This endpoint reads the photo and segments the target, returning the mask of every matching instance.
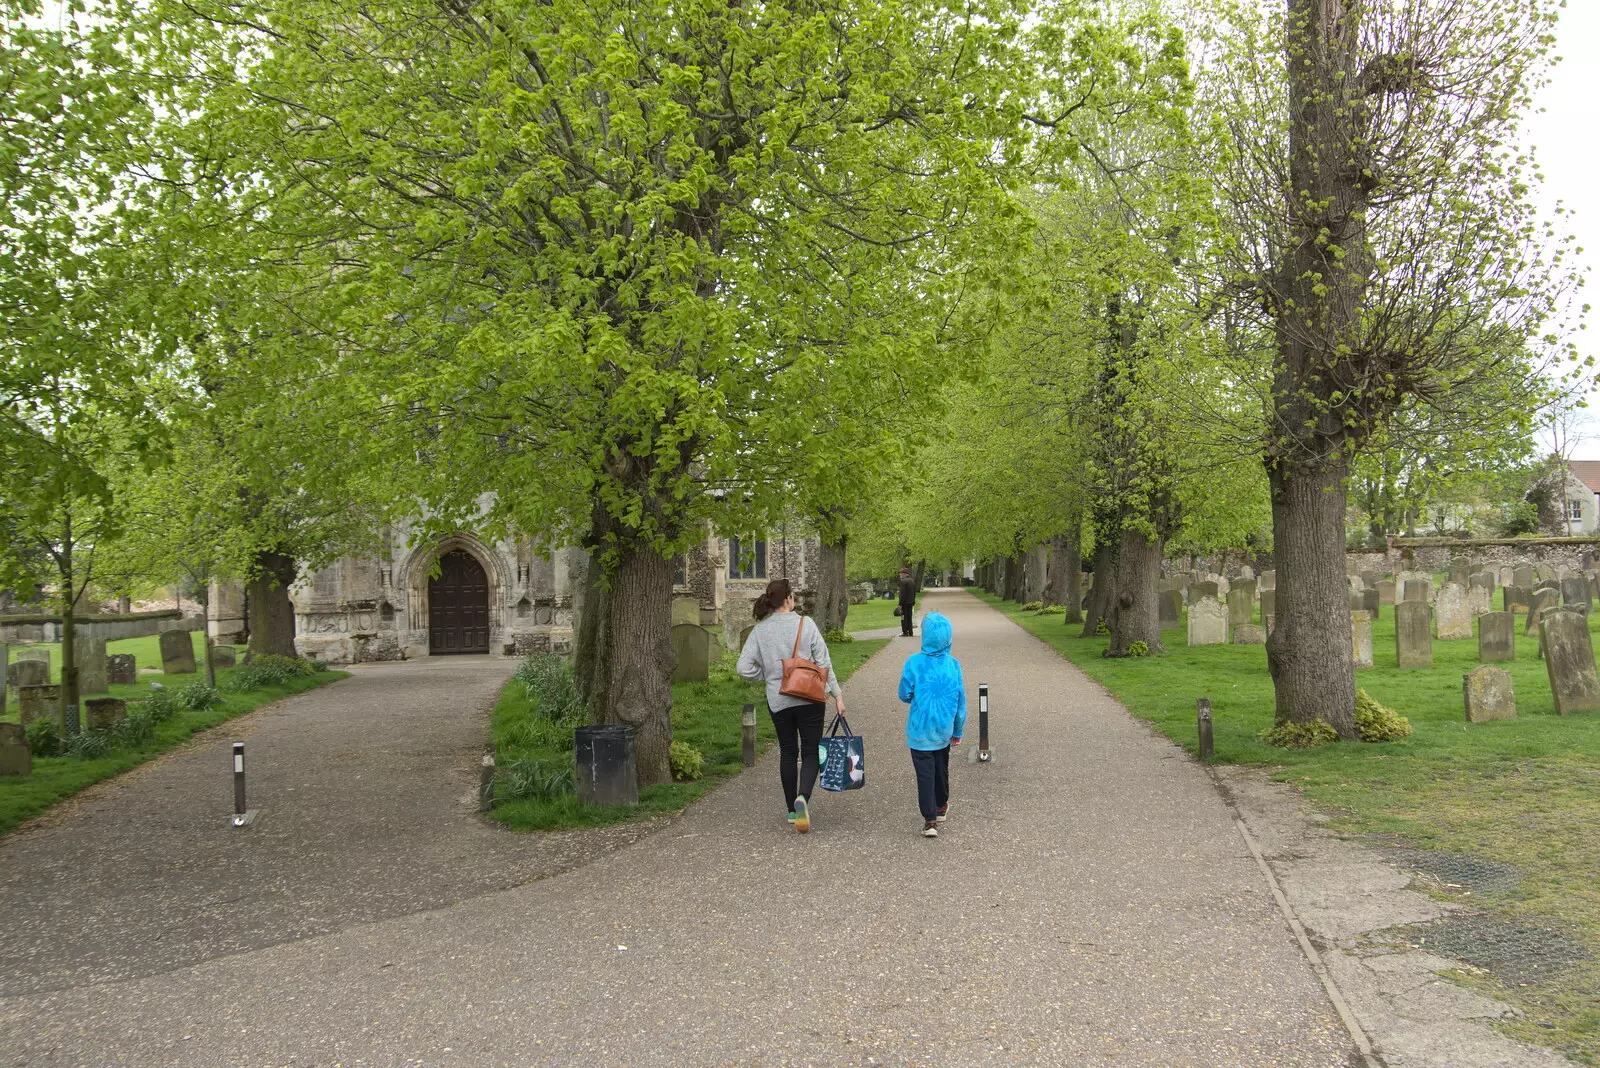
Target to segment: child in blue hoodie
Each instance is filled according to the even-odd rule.
[[[924,821],[923,836],[931,838],[938,836],[938,824],[945,821],[949,798],[949,747],[961,742],[966,720],[966,702],[963,676],[959,662],[949,655],[952,639],[951,622],[941,614],[929,611],[922,621],[922,651],[907,658],[899,685],[899,699],[910,703],[905,733],[917,779],[919,808]]]

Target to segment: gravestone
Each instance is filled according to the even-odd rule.
[[[1236,625],[1233,629],[1232,643],[1243,645],[1265,645],[1267,635],[1265,628],[1259,625],[1251,623]]]
[[[80,695],[104,693],[109,687],[106,650],[106,639],[95,637],[79,637],[74,640],[75,663],[78,671],[78,691]]]
[[[1544,582],[1558,583],[1561,575],[1561,568],[1554,564],[1540,564],[1535,567],[1535,573],[1539,581]]]
[[[1469,613],[1474,618],[1493,611],[1492,600],[1492,590],[1486,587],[1478,586],[1468,586],[1465,591],[1467,605]]]
[[[1161,626],[1175,626],[1181,621],[1182,601],[1182,594],[1176,590],[1163,590],[1158,597],[1158,621]]]
[[[1256,574],[1253,568],[1248,565],[1242,565],[1239,572],[1240,579],[1245,580],[1256,580]]]
[[[1275,589],[1270,589],[1261,590],[1260,601],[1262,619],[1270,626],[1271,622],[1275,615]]]
[[[1589,584],[1591,600],[1600,600],[1600,571],[1585,571],[1585,576]]]
[[[1253,583],[1239,582],[1229,591],[1227,599],[1229,624],[1234,626],[1252,623],[1254,619],[1254,610]]]
[[[1353,662],[1357,670],[1374,667],[1372,632],[1372,617],[1367,611],[1356,611],[1351,613],[1352,625],[1352,652]]]
[[[236,650],[231,644],[219,644],[213,646],[211,652],[214,665],[217,669],[233,668],[236,664]]]
[[[1530,608],[1532,592],[1530,588],[1512,585],[1502,586],[1503,607],[1506,612],[1527,614]]]
[[[1435,600],[1435,622],[1437,637],[1441,640],[1459,640],[1473,637],[1472,621],[1473,617],[1469,607],[1465,587],[1448,582],[1439,592]]]
[[[1451,560],[1448,570],[1447,584],[1466,586],[1471,573],[1471,566],[1470,561],[1462,557],[1456,557]]]
[[[25,727],[37,719],[59,719],[60,687],[55,685],[30,685],[19,689],[20,722]]]
[[[677,657],[677,663],[672,676],[671,682],[707,682],[712,640],[710,632],[697,624],[678,624],[671,628],[671,641]]]
[[[1259,589],[1263,591],[1270,590],[1275,590],[1275,569],[1267,569],[1262,572],[1259,579]]]
[[[25,729],[21,723],[0,722],[0,776],[26,776],[32,774],[31,749],[27,741]]]
[[[1402,668],[1432,667],[1431,611],[1425,602],[1407,600],[1395,606],[1395,629],[1397,665]]]
[[[1513,577],[1510,585],[1521,587],[1532,590],[1536,581],[1536,577],[1532,568],[1527,565],[1520,565],[1513,568]]]
[[[1591,602],[1588,580],[1582,576],[1570,575],[1561,581],[1561,596],[1564,604],[1589,606]]]
[[[1189,607],[1187,625],[1187,643],[1192,646],[1226,644],[1228,635],[1228,609],[1220,602],[1212,598],[1203,597]]]
[[[1509,566],[1502,566],[1496,571],[1497,586],[1504,587],[1514,584],[1514,569]]]
[[[1350,590],[1347,596],[1348,606],[1351,611],[1359,611],[1364,610],[1364,601],[1365,591]]]
[[[84,702],[86,718],[85,722],[88,729],[109,729],[124,717],[126,710],[126,702],[120,698],[103,697],[89,699]]]
[[[1375,621],[1380,617],[1380,604],[1379,593],[1376,588],[1369,588],[1363,592],[1360,610],[1367,613],[1370,620]]]
[[[1508,671],[1488,665],[1483,665],[1464,675],[1464,696],[1465,714],[1467,722],[1479,722],[1515,718],[1516,708],[1511,675]]]
[[[741,654],[748,642],[749,637],[756,625],[753,623],[746,626],[741,630],[739,638],[739,647]]]
[[[51,662],[51,652],[48,648],[24,647],[17,652],[16,661],[39,661],[45,663],[47,671]]]
[[[8,668],[9,685],[19,693],[23,687],[48,685],[50,681],[50,670],[48,662],[35,659],[14,661]]]
[[[1415,577],[1406,578],[1404,587],[1403,600],[1408,602],[1428,604],[1433,599],[1431,578]]]
[[[1375,589],[1382,576],[1378,572],[1369,570],[1361,573],[1361,577],[1364,587],[1371,589]]]
[[[134,654],[122,654],[112,654],[107,657],[107,672],[109,685],[133,685],[137,679],[136,659]]]
[[[1546,588],[1535,591],[1531,599],[1529,612],[1525,626],[1524,634],[1532,633],[1538,626],[1544,614],[1556,608],[1559,603],[1559,594],[1555,589]]]
[[[1394,605],[1396,600],[1396,584],[1389,580],[1380,580],[1377,584],[1376,588],[1379,598],[1380,605]]]
[[[1541,622],[1540,631],[1547,672],[1557,712],[1562,715],[1600,709],[1600,679],[1586,619],[1576,612],[1552,611]]]
[[[1479,660],[1484,663],[1515,660],[1515,646],[1514,639],[1515,615],[1509,612],[1489,612],[1478,617]]]
[[[163,632],[158,636],[163,669],[165,674],[176,674],[195,673],[196,667],[192,640],[189,632],[175,630]]]
[[[1207,599],[1214,600],[1218,597],[1219,585],[1213,581],[1202,581],[1189,584],[1187,592],[1188,600],[1191,605],[1198,601]]]
[[[1486,572],[1479,572],[1470,576],[1468,584],[1469,588],[1480,588],[1492,591],[1495,586],[1495,578],[1493,574]]]
[[[676,625],[700,625],[701,619],[700,607],[698,598],[693,596],[674,596],[671,605],[671,624]]]

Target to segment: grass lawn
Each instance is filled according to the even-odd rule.
[[[865,631],[899,626],[899,620],[893,613],[898,604],[898,600],[877,598],[861,604],[848,606],[845,627],[846,631]],[[920,593],[917,604],[921,603]]]
[[[643,817],[677,812],[731,776],[743,771],[741,713],[744,703],[756,703],[757,747],[763,751],[774,741],[770,717],[766,714],[763,685],[740,679],[733,671],[735,655],[730,653],[712,667],[706,683],[673,684],[672,737],[693,746],[703,754],[705,765],[702,779],[644,787],[636,806],[584,806],[570,791],[554,798],[527,798],[496,803],[491,816],[514,830],[527,831],[606,825]],[[521,743],[518,728],[534,715],[523,685],[514,678],[508,682],[492,714],[490,736],[501,764],[518,759],[536,759],[569,768],[573,761],[570,736],[557,743],[532,748]],[[842,682],[889,641],[881,640],[830,643],[831,664]]]
[[[1108,638],[1078,639],[1079,628],[972,590],[1112,691],[1133,712],[1194,753],[1197,748],[1195,701],[1206,696],[1213,704],[1215,760],[1264,767],[1337,816],[1335,828],[1352,835],[1385,835],[1416,848],[1464,853],[1514,866],[1523,876],[1514,892],[1451,897],[1510,921],[1553,931],[1585,945],[1594,958],[1538,983],[1506,986],[1487,973],[1469,978],[1528,1014],[1499,1026],[1520,1038],[1556,1048],[1583,1064],[1600,1065],[1600,727],[1600,712],[1556,716],[1536,635],[1521,636],[1525,617],[1517,617],[1516,661],[1500,664],[1513,675],[1518,709],[1516,719],[1471,725],[1464,719],[1462,677],[1478,664],[1476,640],[1435,641],[1432,669],[1397,669],[1392,608],[1386,605],[1374,625],[1375,668],[1356,672],[1358,686],[1411,721],[1411,736],[1382,745],[1344,742],[1309,751],[1276,750],[1256,738],[1273,723],[1273,690],[1263,646],[1187,646],[1183,627],[1164,632],[1165,656],[1114,660],[1101,657]],[[1591,635],[1600,632],[1600,612],[1589,616]]]
[[[87,760],[69,756],[34,758],[32,776],[0,778],[0,835],[88,786],[131,769],[180,744],[195,733],[217,725],[290,694],[299,693],[347,676],[346,672],[328,671],[248,693],[234,693],[227,688],[232,669],[218,670],[218,682],[224,703],[204,711],[184,711],[157,727],[153,743],[137,748],[116,750],[102,758]],[[204,680],[203,670],[184,675],[140,674],[137,684],[112,686],[108,695],[133,700],[149,695],[151,682],[158,682],[173,690]],[[139,667],[161,667],[157,637],[152,636],[108,642],[108,654],[134,652]],[[4,719],[17,723],[20,714],[13,696]],[[59,646],[52,646],[52,676],[59,678]],[[195,634],[197,662],[203,655],[200,634]]]

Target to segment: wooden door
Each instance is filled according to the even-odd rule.
[[[440,557],[440,575],[429,580],[429,615],[430,651],[432,655],[451,654],[485,653],[489,652],[488,585],[484,570],[474,557],[459,548]]]

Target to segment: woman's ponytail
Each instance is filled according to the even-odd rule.
[[[783,578],[770,580],[764,591],[756,599],[753,606],[753,617],[759,621],[770,615],[792,595],[790,580]]]

